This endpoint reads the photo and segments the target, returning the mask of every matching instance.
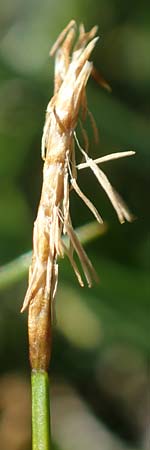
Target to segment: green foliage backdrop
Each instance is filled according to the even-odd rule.
[[[149,323],[150,301],[150,283],[149,279],[150,259],[150,233],[149,229],[150,215],[149,201],[150,135],[150,60],[149,56],[150,38],[150,7],[146,1],[119,2],[118,0],[86,0],[74,1],[32,0],[26,2],[15,0],[11,3],[7,0],[1,5],[0,24],[1,43],[0,48],[0,240],[1,244],[0,261],[2,265],[12,260],[32,248],[32,229],[40,194],[42,178],[42,163],[40,155],[40,144],[46,106],[53,91],[53,70],[54,62],[48,56],[50,47],[59,33],[71,18],[77,19],[77,23],[84,22],[86,29],[90,29],[94,24],[98,24],[100,39],[92,57],[95,65],[112,87],[111,95],[99,88],[92,79],[88,83],[88,103],[97,123],[100,139],[98,146],[94,145],[90,128],[88,132],[90,137],[90,154],[94,157],[115,151],[133,149],[137,151],[134,158],[108,163],[104,168],[113,184],[124,198],[137,218],[133,224],[119,225],[112,207],[92,175],[86,168],[79,178],[79,183],[94,202],[109,226],[107,233],[86,247],[100,277],[100,284],[91,290],[81,290],[77,284],[67,261],[61,262],[59,288],[57,303],[57,324],[54,331],[52,369],[52,376],[72,384],[91,410],[93,415],[126,442],[117,448],[124,449],[123,445],[140,445],[148,448],[147,431],[147,401],[149,390],[149,376],[148,367],[150,347],[150,328]],[[1,373],[28,370],[28,364],[26,330],[26,317],[19,314],[27,282],[27,276],[21,281],[1,291],[0,324],[0,341]],[[92,219],[90,214],[73,192],[71,206],[74,226],[78,226],[88,222]],[[61,448],[80,448],[79,444],[64,444],[62,439]],[[100,444],[96,447],[97,436],[95,431],[95,442],[93,448],[102,448]]]

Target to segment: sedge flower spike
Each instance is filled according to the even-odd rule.
[[[81,287],[84,283],[74,258],[74,251],[78,255],[87,284],[91,287],[93,279],[97,280],[97,275],[73,228],[70,215],[70,188],[74,189],[79,196],[85,203],[99,222],[102,223],[102,219],[96,208],[81,190],[77,182],[77,171],[89,167],[110,199],[121,223],[125,220],[131,221],[132,217],[126,206],[119,195],[111,185],[103,171],[99,167],[99,163],[122,157],[133,155],[133,151],[116,153],[98,158],[94,161],[81,146],[79,142],[75,131],[79,120],[79,112],[83,123],[88,113],[96,136],[97,131],[94,119],[87,107],[86,94],[86,86],[90,75],[95,73],[92,63],[89,59],[98,39],[95,35],[98,27],[94,27],[86,33],[82,24],[79,28],[79,35],[75,45],[76,23],[72,20],[59,36],[50,53],[51,57],[55,54],[54,95],[48,104],[43,132],[41,153],[44,163],[42,192],[36,220],[34,224],[33,239],[33,252],[32,261],[29,271],[29,283],[23,306],[22,311],[29,307],[29,317],[28,321],[29,333],[30,361],[33,369],[47,369],[50,357],[51,341],[51,326],[52,308],[57,288],[58,274],[58,257],[62,257],[67,254]],[[75,146],[80,150],[83,162],[77,165],[75,155]],[[85,130],[81,124],[81,129],[86,145],[88,141]],[[66,233],[69,239],[69,246],[65,245],[63,237]],[[100,76],[101,84],[108,86]]]

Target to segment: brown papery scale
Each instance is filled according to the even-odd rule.
[[[85,33],[84,26],[80,25],[78,38],[75,44],[76,24],[73,19],[59,36],[50,53],[51,57],[55,54],[54,95],[48,104],[46,112],[46,116],[42,139],[42,157],[44,161],[43,174],[43,183],[41,197],[33,232],[33,252],[32,261],[29,271],[29,283],[21,312],[29,308],[28,320],[30,361],[32,369],[47,370],[49,364],[51,352],[51,327],[54,299],[56,294],[58,278],[58,257],[63,257],[66,253],[81,286],[85,286],[74,258],[74,252],[76,252],[80,261],[87,284],[91,287],[93,279],[97,281],[97,275],[74,230],[71,221],[69,204],[70,188],[72,187],[89,208],[98,221],[102,224],[102,219],[96,208],[81,190],[77,183],[77,171],[85,168],[90,167],[111,201],[121,223],[125,220],[131,221],[132,217],[126,206],[118,194],[111,185],[103,171],[97,166],[102,162],[121,157],[133,155],[133,151],[112,154],[93,160],[80,145],[75,131],[77,126],[80,111],[83,122],[88,114],[96,137],[97,131],[93,116],[87,108],[86,93],[86,85],[91,73],[103,85],[109,86],[98,75],[89,59],[97,41],[97,27],[93,27],[89,32]],[[80,150],[83,160],[80,165],[76,165],[75,146]],[[84,126],[80,125],[84,140],[88,142]],[[69,240],[68,248],[64,242],[63,237],[66,233]]]

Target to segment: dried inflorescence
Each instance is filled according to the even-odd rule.
[[[42,140],[42,157],[44,161],[42,192],[33,234],[33,254],[29,277],[29,284],[22,309],[22,312],[29,305],[29,335],[31,364],[33,368],[46,368],[49,360],[50,336],[49,318],[52,311],[52,307],[57,288],[58,272],[57,259],[66,253],[81,286],[84,285],[82,278],[74,258],[74,250],[77,254],[89,287],[91,287],[93,278],[97,279],[96,273],[80,242],[73,228],[70,216],[69,199],[71,186],[86,204],[100,223],[102,223],[102,219],[96,208],[80,189],[77,183],[77,170],[90,167],[111,201],[121,223],[132,218],[127,208],[121,198],[111,185],[103,171],[98,167],[98,163],[134,154],[132,151],[108,155],[94,160],[88,156],[85,150],[81,147],[75,132],[79,118],[80,112],[82,123],[88,114],[96,136],[97,130],[93,117],[88,110],[85,91],[88,79],[91,74],[96,78],[95,71],[89,58],[98,38],[96,37],[97,27],[92,28],[90,32],[86,33],[82,24],[79,29],[79,36],[73,48],[76,31],[76,23],[72,20],[59,36],[50,53],[51,56],[55,54],[54,95],[47,106],[46,117]],[[76,144],[79,149],[84,160],[81,164],[76,165],[75,150]],[[67,248],[62,237],[67,233],[69,240],[69,245]],[[87,143],[88,141],[84,128],[81,124],[82,135]],[[99,79],[103,85],[107,84],[100,77]]]

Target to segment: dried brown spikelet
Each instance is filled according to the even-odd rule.
[[[83,120],[88,112],[85,91],[88,79],[93,71],[93,65],[89,60],[98,38],[96,37],[97,27],[93,27],[91,31],[86,33],[82,24],[79,29],[79,36],[72,51],[76,28],[76,22],[72,20],[59,36],[49,55],[55,55],[55,66],[54,95],[47,106],[46,117],[42,140],[42,157],[44,161],[42,193],[33,232],[33,256],[29,274],[29,284],[22,308],[23,312],[29,305],[29,330],[30,358],[32,367],[43,369],[47,368],[50,356],[50,329],[49,322],[58,281],[58,269],[57,260],[59,256],[63,257],[65,252],[68,256],[81,287],[84,285],[72,252],[77,252],[89,288],[92,284],[92,280],[97,278],[96,273],[73,229],[70,216],[69,200],[70,186],[74,189],[79,196],[86,204],[100,223],[102,219],[92,202],[83,194],[76,181],[77,169],[90,167],[110,199],[117,213],[120,222],[133,219],[124,203],[111,185],[103,171],[98,167],[99,163],[112,159],[135,154],[132,151],[128,152],[112,154],[93,160],[87,154],[80,146],[75,131],[81,109]],[[85,162],[76,166],[75,157],[75,144],[77,144]],[[64,234],[68,235],[70,243],[67,249],[62,238]],[[92,117],[93,126],[96,131],[95,124]]]

